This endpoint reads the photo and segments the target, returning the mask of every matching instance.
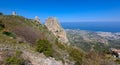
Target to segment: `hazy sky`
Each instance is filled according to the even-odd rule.
[[[18,14],[28,18],[34,18],[36,15],[40,17],[41,21],[44,22],[47,17],[52,16],[56,17],[58,18],[60,22],[73,22],[90,21],[120,21],[120,0],[0,0],[0,12],[3,12],[5,14],[11,14],[12,11],[16,11],[17,13]]]

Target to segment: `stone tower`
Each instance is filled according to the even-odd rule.
[[[14,15],[15,17],[16,13],[15,10],[14,12],[13,10],[12,15]]]

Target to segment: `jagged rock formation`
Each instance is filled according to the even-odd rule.
[[[64,43],[68,43],[69,45],[68,41],[68,37],[67,39],[66,33],[62,27],[60,25],[57,19],[52,17],[49,17],[46,21],[45,25],[48,29],[50,31],[57,37],[60,42]]]
[[[35,21],[40,24],[41,24],[40,19],[38,16],[35,16]]]
[[[14,12],[13,10],[12,15],[14,15],[15,17],[16,13],[15,10]]]

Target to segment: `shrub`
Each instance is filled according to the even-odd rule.
[[[16,53],[15,54],[11,56],[6,58],[4,62],[4,65],[24,65],[25,63],[24,64],[24,59],[21,58],[21,56],[22,52],[20,51],[16,51]]]
[[[14,34],[11,32],[4,31],[3,34],[4,34],[13,38],[16,38],[15,34]]]
[[[120,59],[116,59],[116,61],[119,65],[120,63]]]
[[[13,57],[9,57],[5,60],[4,65],[24,65],[24,63],[23,59],[15,57],[14,55]]]
[[[68,50],[70,57],[70,59],[75,61],[75,65],[82,65],[82,61],[83,53],[82,51],[76,48],[69,47]]]
[[[0,12],[0,15],[2,15],[4,14]]]
[[[4,27],[5,29],[5,27],[1,20],[0,21],[0,29],[1,31]]]
[[[59,43],[57,39],[56,44],[60,49],[65,50],[66,48],[66,46],[65,45],[60,43],[60,41]]]
[[[36,51],[42,53],[44,53],[47,57],[51,56],[52,58],[53,54],[53,51],[52,44],[49,43],[48,40],[38,40],[35,46],[36,46]]]
[[[16,54],[15,54],[18,58],[22,53],[22,51],[16,51]]]

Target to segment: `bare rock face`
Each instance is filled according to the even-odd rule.
[[[62,27],[60,25],[57,19],[52,17],[49,17],[46,21],[45,25],[48,29],[50,31],[56,36],[61,43],[67,43],[65,44],[69,45],[68,39],[66,35],[66,33]]]

